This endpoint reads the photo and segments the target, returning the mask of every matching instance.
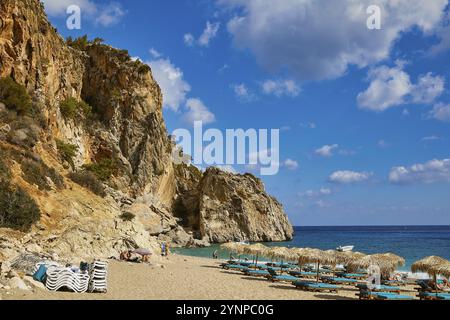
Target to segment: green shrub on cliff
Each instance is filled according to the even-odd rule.
[[[76,99],[72,97],[70,97],[63,101],[60,105],[60,109],[61,113],[65,119],[74,119],[80,116],[88,117],[91,113],[92,111],[92,107],[84,101],[83,100],[79,101]]]
[[[4,103],[9,110],[13,110],[22,115],[26,114],[30,112],[32,108],[32,102],[30,97],[25,87],[17,83],[10,77],[6,77],[4,78],[0,78],[0,101]]]
[[[25,191],[20,188],[15,186],[11,186],[11,173],[9,169],[1,159],[0,162],[0,228],[10,228],[22,231],[28,231],[32,224],[39,220],[40,216],[40,210],[35,202]]]
[[[105,158],[95,163],[83,166],[88,171],[92,172],[99,180],[104,181],[108,181],[111,177],[112,175],[117,174],[118,170],[118,168],[117,163],[115,159]]]
[[[59,155],[60,155],[61,159],[69,164],[73,171],[75,168],[74,159],[79,148],[75,145],[69,144],[57,139],[56,142],[57,147]]]

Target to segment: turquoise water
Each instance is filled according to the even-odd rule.
[[[450,226],[372,226],[368,227],[295,227],[295,234],[292,241],[276,243],[264,243],[269,246],[308,247],[323,249],[334,249],[339,246],[351,245],[355,246],[354,251],[358,251],[369,254],[376,253],[392,252],[405,258],[406,264],[401,270],[409,271],[411,264],[415,261],[427,256],[436,255],[450,260]],[[199,248],[185,249],[183,248],[173,249],[174,252],[185,255],[205,257],[211,257],[213,252],[217,249],[219,249],[219,245],[214,245],[208,248]],[[219,258],[227,258],[228,254],[224,251],[219,251]]]

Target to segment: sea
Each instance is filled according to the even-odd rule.
[[[368,254],[391,252],[400,256],[406,260],[405,266],[399,268],[399,271],[409,271],[412,263],[427,256],[436,255],[450,260],[450,226],[339,226],[319,227],[299,226],[294,228],[295,233],[292,241],[280,242],[274,242],[264,243],[265,245],[270,246],[303,247],[318,248],[323,250],[334,249],[340,246],[354,245],[354,251],[362,252]],[[215,244],[210,247],[204,248],[173,248],[172,251],[182,255],[196,256],[201,257],[212,257],[213,252],[218,250],[219,258],[225,259],[230,256],[226,251],[220,250],[220,246]]]

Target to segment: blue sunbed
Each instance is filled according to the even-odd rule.
[[[317,276],[317,273],[313,272],[309,272],[296,270],[293,270],[288,273],[294,276],[307,276],[305,277],[312,276]]]
[[[338,286],[330,284],[300,281],[296,281],[292,283],[298,288],[309,291],[324,291],[337,292],[339,288]]]
[[[222,268],[228,270],[230,269],[235,270],[245,270],[249,268],[247,267],[242,265],[232,264],[224,264],[223,263]]]
[[[337,274],[341,277],[348,278],[353,278],[360,279],[365,278],[368,276],[364,274],[352,273],[339,273]]]
[[[450,300],[450,293],[442,293],[424,292],[420,292],[419,294],[419,298],[423,300]]]
[[[384,285],[374,285],[369,288],[369,286],[368,285],[364,283],[365,284],[358,284],[357,287],[362,290],[369,290],[374,291],[393,292],[399,292],[403,290],[400,287]]]
[[[375,292],[363,290],[360,290],[360,291],[359,295],[360,299],[387,300],[410,300],[415,299],[411,296],[405,295],[401,295],[397,293],[391,292]]]
[[[324,282],[326,282],[334,284],[353,284],[357,283],[357,281],[356,279],[352,279],[339,277],[321,277]]]
[[[257,270],[247,269],[242,271],[247,275],[252,276],[262,277],[266,277],[270,276],[270,273],[266,270]]]

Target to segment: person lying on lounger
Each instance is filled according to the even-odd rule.
[[[436,285],[437,289],[443,291],[450,292],[450,284],[448,280],[444,279],[443,279],[441,283],[437,283]]]
[[[121,253],[120,258],[121,260],[131,262],[137,262],[135,263],[144,262],[149,262],[149,259],[151,255],[151,251],[147,249],[139,248],[140,249],[130,250]]]

